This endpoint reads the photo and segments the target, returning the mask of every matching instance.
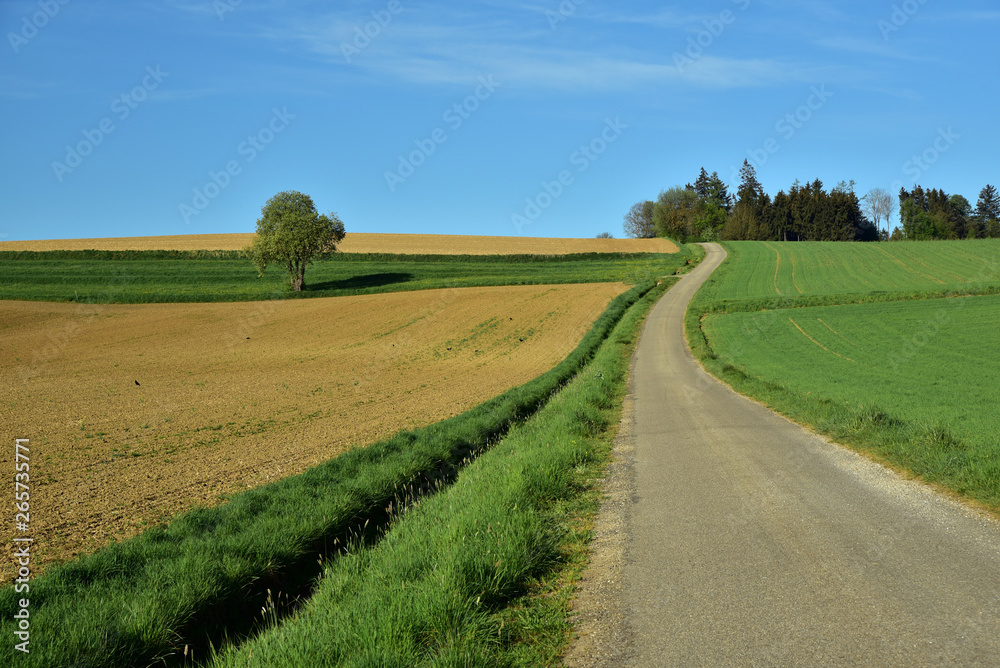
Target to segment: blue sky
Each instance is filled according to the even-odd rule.
[[[828,187],[853,178],[859,191],[920,183],[975,200],[984,184],[1000,184],[997,119],[1000,11],[994,0],[821,1],[738,0],[674,3],[537,0],[532,2],[393,0],[331,2],[230,0],[117,1],[0,2],[0,117],[3,121],[1,240],[252,232],[262,204],[275,193],[293,188],[311,195],[321,212],[336,211],[351,231],[585,237],[607,231],[622,237],[622,216],[634,201],[654,199],[660,190],[693,181],[702,165],[736,188],[738,166],[749,157],[768,193],[820,177]]]

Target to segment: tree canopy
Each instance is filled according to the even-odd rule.
[[[989,185],[982,190],[976,209],[972,208],[971,204],[964,196],[956,194],[950,195],[941,189],[926,189],[917,184],[911,191],[901,188],[899,194],[900,216],[902,227],[902,238],[912,240],[980,238],[989,237],[1000,237],[1000,225],[997,221],[997,215],[1000,211],[1000,198],[991,205],[991,200],[996,197],[996,189]]]
[[[625,233],[628,237],[635,238],[650,238],[655,237],[655,230],[653,222],[654,201],[640,201],[632,206],[625,216],[623,225]]]
[[[750,161],[744,160],[734,201],[725,182],[714,171],[710,176],[704,166],[693,183],[663,190],[655,202],[649,201],[636,203],[625,217],[625,230],[631,236],[660,235],[682,242],[724,240],[826,241],[853,241],[991,238],[1000,238],[1000,192],[992,185],[984,186],[975,207],[964,196],[915,185],[912,190],[900,189],[898,196],[901,225],[890,233],[890,220],[894,207],[892,193],[882,188],[871,188],[863,198],[856,194],[854,181],[841,181],[829,192],[819,178],[804,184],[797,179],[787,191],[781,190],[772,198],[763,188]]]
[[[982,232],[982,236],[1000,237],[1000,195],[995,187],[987,184],[980,193],[975,212],[977,226]]]
[[[344,225],[335,212],[320,216],[310,196],[296,191],[282,191],[270,198],[262,209],[261,217],[257,222],[257,234],[252,243],[245,251],[262,276],[270,263],[282,263],[289,272],[291,288],[295,291],[301,291],[305,286],[305,269],[315,260],[337,250],[337,246],[346,236]]]

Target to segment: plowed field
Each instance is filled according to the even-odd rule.
[[[446,235],[349,233],[338,249],[350,253],[428,254],[463,255],[522,254],[553,255],[575,253],[637,253],[642,252],[673,253],[679,250],[671,241],[663,239],[580,239]],[[0,251],[102,250],[240,250],[251,242],[254,234],[216,234],[212,235],[177,235],[173,236],[0,242]]]
[[[421,426],[450,417],[546,371],[570,352],[613,297],[628,289],[623,283],[458,289],[307,300],[219,304],[87,305],[0,301],[0,359],[4,431],[14,438],[31,439],[31,526],[38,564],[62,561],[118,538],[124,538],[195,504],[216,505],[225,494],[297,473],[352,446],[362,446],[404,428]]]

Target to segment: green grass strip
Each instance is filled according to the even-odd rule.
[[[312,599],[292,618],[239,647],[225,648],[210,665],[216,668],[262,666],[315,668],[321,666],[473,666],[554,665],[567,642],[569,622],[565,602],[547,605],[529,592],[565,569],[568,548],[587,539],[572,528],[570,519],[592,486],[588,481],[606,464],[610,445],[606,433],[617,425],[632,347],[646,312],[668,286],[663,284],[632,308],[601,347],[593,361],[531,419],[513,428],[503,440],[463,470],[452,487],[421,501],[398,518],[384,539],[371,549],[359,549],[329,564]],[[590,496],[591,513],[597,500]]]
[[[30,599],[31,653],[25,656],[14,650],[12,641],[0,644],[0,664],[31,666],[145,666],[167,657],[177,657],[186,645],[199,647],[242,628],[265,604],[267,590],[293,591],[316,573],[316,557],[336,550],[335,542],[367,518],[381,519],[386,509],[413,486],[432,481],[444,471],[456,468],[464,457],[487,446],[538,409],[563,384],[584,367],[626,311],[655,285],[651,282],[639,285],[613,300],[572,353],[554,369],[459,416],[337,457],[300,475],[236,495],[224,506],[187,512],[164,528],[157,528],[51,570],[30,583],[30,592],[16,594],[11,586],[0,591],[0,637],[13,639],[18,598]]]
[[[165,251],[88,251],[0,253],[0,299],[73,302],[94,304],[133,303],[225,302],[328,297],[444,288],[608,282],[636,284],[670,274],[683,267],[691,255],[687,250],[674,254],[585,254],[565,256],[425,256],[358,254],[339,254],[311,265],[306,274],[306,289],[300,293],[289,290],[287,272],[277,265],[260,278],[249,260],[232,251],[169,252]]]

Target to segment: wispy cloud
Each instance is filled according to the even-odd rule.
[[[684,78],[690,82],[706,87],[719,88],[747,88],[771,86],[787,83],[811,83],[817,81],[828,81],[840,78],[829,68],[817,68],[793,64],[772,59],[738,59],[710,56],[704,56],[685,68]]]
[[[181,90],[173,89],[156,89],[148,94],[148,99],[163,102],[184,101],[209,97],[225,94],[227,91],[215,88],[194,88]]]
[[[0,90],[0,99],[19,100],[23,101],[37,99],[42,96],[36,92],[32,92],[21,90],[13,90],[5,87]]]
[[[0,73],[0,98],[16,100],[31,100],[38,99],[60,89],[63,84],[53,81],[41,81],[36,79],[4,73]]]
[[[766,85],[803,78],[799,68],[770,59],[705,57],[681,73],[667,54],[626,48],[611,40],[591,39],[578,44],[552,38],[549,30],[525,30],[522,22],[507,21],[502,14],[474,20],[445,13],[432,16],[409,10],[400,14],[348,65],[341,49],[355,38],[358,18],[339,11],[311,21],[288,22],[268,29],[266,38],[307,52],[333,63],[389,79],[418,84],[466,84],[486,72],[514,87],[551,89],[581,93],[632,89],[638,86],[671,84],[734,88]],[[689,25],[693,17],[666,10],[652,15],[601,14],[614,21],[676,27]]]
[[[824,0],[800,0],[797,4],[803,9],[808,11],[818,18],[825,22],[842,21],[850,16],[843,8]]]
[[[875,86],[861,86],[857,89],[881,94],[890,97],[901,99],[910,102],[922,102],[926,100],[926,97],[920,93],[912,89]]]
[[[287,3],[280,0],[257,0],[253,2],[245,2],[241,0],[161,0],[147,3],[147,7],[152,10],[185,13],[200,17],[211,18],[219,20],[236,13],[248,13],[287,9]]]
[[[629,14],[620,10],[596,13],[592,17],[602,23],[635,24],[661,28],[681,28],[696,27],[701,28],[700,22],[713,15],[709,12],[690,13],[666,8],[654,13]]]
[[[935,58],[905,53],[881,41],[869,40],[847,36],[838,36],[816,39],[815,44],[821,47],[864,55],[876,56],[884,58],[917,62],[928,62],[936,60]]]
[[[985,21],[995,21],[1000,20],[1000,11],[996,10],[981,10],[979,11],[961,11],[948,13],[950,17],[964,21],[980,22]]]

